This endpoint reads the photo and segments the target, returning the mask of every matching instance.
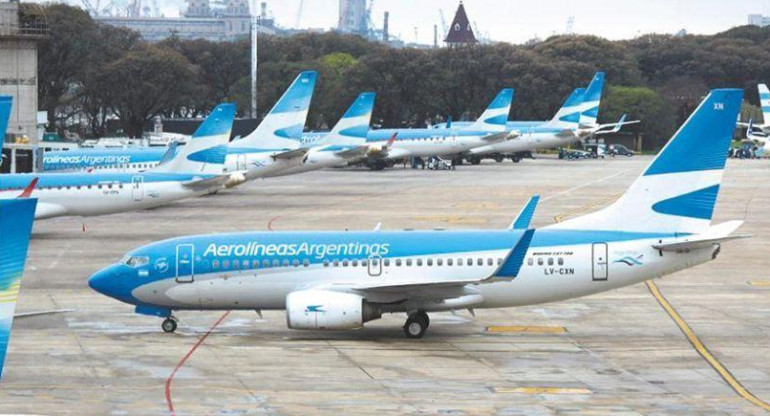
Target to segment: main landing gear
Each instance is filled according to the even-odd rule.
[[[403,328],[405,334],[407,338],[418,339],[424,336],[429,326],[430,320],[426,312],[422,311],[417,311],[417,312],[410,314],[407,319]]]
[[[178,323],[177,325],[177,320],[175,317],[171,316],[169,317],[168,317],[163,321],[161,326],[163,331],[167,333],[173,333],[177,329]]]

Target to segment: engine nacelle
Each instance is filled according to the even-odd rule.
[[[363,323],[381,317],[381,312],[378,307],[367,302],[362,296],[354,294],[322,290],[306,290],[289,293],[286,298],[286,308],[287,326],[292,329],[327,329],[331,330],[346,329],[352,329],[362,327]]]

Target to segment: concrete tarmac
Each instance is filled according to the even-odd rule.
[[[253,230],[370,229],[381,221],[383,229],[469,228],[492,229],[506,227],[533,192],[543,197],[532,224],[541,226],[600,208],[622,193],[650,161],[650,157],[579,161],[562,161],[546,156],[517,164],[488,162],[451,171],[337,169],[253,182],[242,187],[148,211],[85,219],[67,218],[40,221],[35,226],[17,313],[73,308],[68,312],[16,319],[0,392],[0,412],[61,415],[169,415],[169,399],[178,415],[370,415],[401,414],[458,415],[761,415],[769,413],[740,396],[696,350],[644,284],[598,295],[552,304],[494,310],[431,314],[431,328],[422,340],[406,340],[401,329],[405,316],[395,314],[370,323],[362,330],[342,332],[301,332],[287,329],[283,312],[232,312],[179,368],[166,395],[166,383],[173,370],[224,312],[182,312],[176,334],[162,333],[161,319],[133,314],[133,308],[88,289],[88,276],[135,247],[160,239],[189,234]],[[767,403],[770,398],[770,161],[729,160],[714,220],[746,219],[740,232],[753,234],[753,239],[725,243],[718,260],[656,280],[657,287],[713,355],[743,387]]]

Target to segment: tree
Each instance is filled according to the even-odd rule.
[[[197,75],[195,67],[188,62],[186,58],[179,53],[167,47],[140,43],[120,58],[105,66],[105,82],[112,86],[110,93],[107,97],[112,112],[119,117],[125,133],[130,137],[141,137],[146,124],[154,117],[169,108],[177,108],[183,106],[192,89]]]
[[[652,142],[654,147],[662,147],[674,132],[675,126],[675,117],[672,107],[655,91],[646,87],[627,87],[610,85],[606,89],[605,98],[603,98],[600,116],[604,123],[618,120],[622,114],[627,114],[629,120],[642,120],[635,128],[646,138],[648,143]]]

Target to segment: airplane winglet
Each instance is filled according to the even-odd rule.
[[[393,144],[395,141],[398,134],[397,132],[395,133],[394,133],[392,137],[386,142],[386,147],[390,148]]]
[[[16,197],[19,198],[29,198],[31,195],[39,180],[39,178],[35,177],[19,196]]]
[[[452,119],[451,115],[447,117],[446,128],[449,129],[451,128],[452,124]]]
[[[509,229],[513,230],[518,229],[525,229],[529,228],[529,225],[534,214],[536,208],[539,201],[539,195],[535,194],[530,198],[528,202],[510,225]]]
[[[525,259],[535,231],[534,229],[527,229],[514,247],[510,252],[502,264],[493,275],[488,278],[487,281],[509,281],[517,277]]]

